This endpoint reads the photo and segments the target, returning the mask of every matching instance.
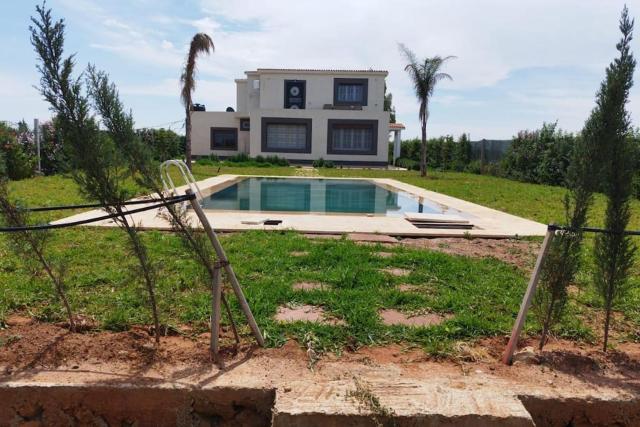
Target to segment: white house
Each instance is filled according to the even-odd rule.
[[[261,69],[245,72],[247,78],[235,80],[237,92],[236,110],[229,112],[192,111],[192,154],[197,157],[214,154],[222,158],[242,153],[252,156],[276,156],[288,159],[292,163],[304,164],[320,158],[347,165],[386,166],[388,162],[389,126],[390,113],[384,110],[384,99],[386,71],[362,70]],[[401,125],[391,129],[396,135],[395,139],[399,145]]]

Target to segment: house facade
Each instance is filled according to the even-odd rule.
[[[235,111],[225,112],[192,111],[192,154],[197,157],[216,155],[222,158],[244,153],[252,157],[261,156],[276,156],[287,159],[293,163],[305,164],[321,158],[346,165],[386,166],[388,162],[389,128],[390,113],[384,110],[384,100],[386,71],[362,70],[311,70],[289,69],[260,69],[246,72],[246,78],[235,80],[237,97]]]

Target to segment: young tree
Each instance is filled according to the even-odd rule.
[[[633,23],[629,22],[626,7],[621,20],[622,40],[617,46],[622,55],[609,66],[606,78],[597,94],[596,105],[586,122],[581,136],[575,139],[566,181],[568,192],[565,198],[566,223],[572,230],[559,234],[553,242],[546,259],[539,289],[533,305],[543,327],[539,348],[543,347],[550,329],[561,319],[567,300],[567,288],[580,267],[581,247],[583,236],[581,229],[586,224],[588,211],[592,204],[594,192],[602,185],[602,177],[608,189],[618,188],[614,193],[619,194],[619,179],[631,176],[629,171],[623,173],[620,168],[633,157],[620,158],[628,148],[625,143],[629,125],[625,105],[635,62],[628,49]],[[596,283],[604,300],[607,313],[605,328],[605,350],[607,345],[609,316],[616,291],[621,291],[632,254],[629,247],[621,247],[621,242],[631,243],[618,232],[597,236],[596,241]],[[607,211],[607,229],[623,231],[627,223],[619,224],[619,214],[616,220],[610,221],[611,210],[624,215],[617,207],[612,210],[610,200]],[[628,223],[628,194],[626,218]],[[600,170],[608,171],[603,175]]]
[[[633,147],[630,135],[632,129],[629,114],[626,107],[633,82],[633,75],[636,62],[630,50],[634,20],[629,17],[626,5],[622,12],[619,24],[622,37],[616,47],[620,55],[607,67],[605,80],[601,85],[596,105],[597,120],[594,125],[602,161],[602,170],[601,175],[607,200],[605,227],[609,232],[597,235],[595,243],[595,284],[604,304],[605,316],[603,351],[607,351],[611,313],[615,303],[627,294],[629,289],[628,274],[633,262],[635,247],[630,237],[623,234],[629,222],[630,216],[630,202],[634,170]]]
[[[37,68],[41,75],[40,92],[57,118],[64,143],[64,148],[73,178],[85,196],[104,205],[109,213],[118,214],[113,220],[127,233],[131,249],[138,261],[148,295],[154,323],[156,343],[158,343],[161,331],[155,293],[156,274],[138,230],[125,216],[124,202],[133,195],[127,188],[126,181],[131,175],[131,166],[122,152],[118,150],[111,135],[100,130],[98,123],[92,115],[89,98],[85,92],[82,77],[73,78],[74,62],[74,55],[64,58],[65,20],[52,21],[51,10],[43,6],[36,6],[37,17],[32,17],[31,42],[39,58]],[[95,71],[90,67],[90,75]],[[113,100],[104,100],[107,104]]]
[[[443,57],[437,56],[426,58],[420,63],[414,53],[403,44],[399,44],[399,49],[404,56],[408,63],[405,67],[405,71],[407,71],[414,86],[415,94],[420,104],[419,111],[419,119],[421,124],[422,138],[420,165],[420,173],[422,177],[426,176],[427,158],[427,136],[426,127],[429,116],[429,102],[438,82],[444,79],[453,80],[449,74],[440,71],[444,64],[449,60],[456,57],[452,56]]]
[[[142,140],[142,135],[134,130],[134,121],[131,113],[126,112],[120,99],[116,86],[110,82],[107,74],[90,66],[88,70],[89,91],[98,112],[102,118],[108,132],[128,161],[134,178],[139,186],[154,192],[159,199],[166,200],[159,171],[159,165],[154,161],[152,148]],[[186,248],[193,252],[211,282],[215,279],[214,260],[208,247],[208,241],[204,233],[196,233],[192,227],[186,213],[172,204],[165,207],[168,212],[165,216],[172,226],[173,230],[179,234]],[[227,312],[236,340],[239,340],[228,303],[223,294],[222,302]]]
[[[392,93],[388,92],[387,91],[387,87],[385,82],[384,90],[385,88],[384,101],[384,111],[389,111],[390,113],[390,123],[396,123],[396,113],[395,108],[393,105],[393,97]]]
[[[64,282],[64,268],[60,265],[56,266],[49,260],[45,254],[45,249],[50,233],[44,229],[40,231],[21,231],[8,233],[9,241],[11,242],[14,249],[23,259],[32,260],[39,264],[54,285],[54,289],[58,297],[62,303],[66,312],[69,324],[69,329],[75,333],[76,327],[74,316],[66,294]],[[6,181],[0,177],[0,217],[3,223],[10,227],[24,227],[32,224],[28,210],[23,209],[15,202],[10,197]]]
[[[210,36],[204,33],[197,33],[191,41],[186,63],[180,80],[182,85],[181,94],[181,99],[185,109],[185,135],[186,139],[185,154],[187,167],[191,170],[192,153],[191,144],[191,119],[190,114],[193,106],[192,99],[192,95],[195,89],[196,59],[201,54],[208,54],[215,49],[213,42]]]
[[[467,134],[463,133],[460,137],[456,146],[455,155],[455,166],[456,170],[461,171],[471,162],[471,143]]]

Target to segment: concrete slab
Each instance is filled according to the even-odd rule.
[[[299,382],[290,384],[291,392],[278,394],[273,413],[273,426],[283,427],[295,426],[320,427],[393,425],[400,426],[472,426],[476,427],[495,426],[531,427],[535,425],[530,415],[517,397],[504,394],[488,396],[482,393],[445,387],[437,381],[433,382],[419,382],[403,379],[399,379],[392,384],[387,381],[370,382],[365,384],[369,392],[378,399],[382,409],[393,413],[392,417],[383,415],[351,395],[356,388],[355,380],[345,380],[315,383]]]
[[[365,179],[380,185],[407,192],[419,199],[423,198],[440,205],[445,209],[451,209],[475,226],[470,230],[431,228],[419,228],[415,226],[404,217],[349,214],[327,214],[279,212],[223,211],[206,210],[206,215],[213,227],[219,231],[267,230],[294,230],[306,233],[337,234],[359,233],[395,236],[436,237],[459,237],[468,236],[477,237],[500,238],[519,236],[544,236],[547,227],[542,224],[442,194],[430,191],[391,179]],[[131,219],[143,229],[170,229],[170,224],[160,215],[158,209],[131,215]],[[198,182],[199,187],[207,193],[243,177],[237,175],[219,175]],[[98,217],[104,213],[96,209],[54,222],[61,223]],[[91,225],[111,227],[117,226],[113,221],[102,221]],[[279,225],[264,225],[264,219],[281,220]],[[189,216],[194,224],[198,224],[194,214],[189,211]],[[181,195],[188,187],[184,186],[177,189]]]

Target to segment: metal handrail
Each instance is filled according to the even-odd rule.
[[[178,168],[186,185],[188,185],[189,189],[195,194],[198,201],[202,201],[203,197],[201,191],[193,175],[183,160],[177,159],[164,161],[160,166],[160,175],[164,190],[170,194],[177,195],[177,189],[169,173],[169,166],[173,165]]]

